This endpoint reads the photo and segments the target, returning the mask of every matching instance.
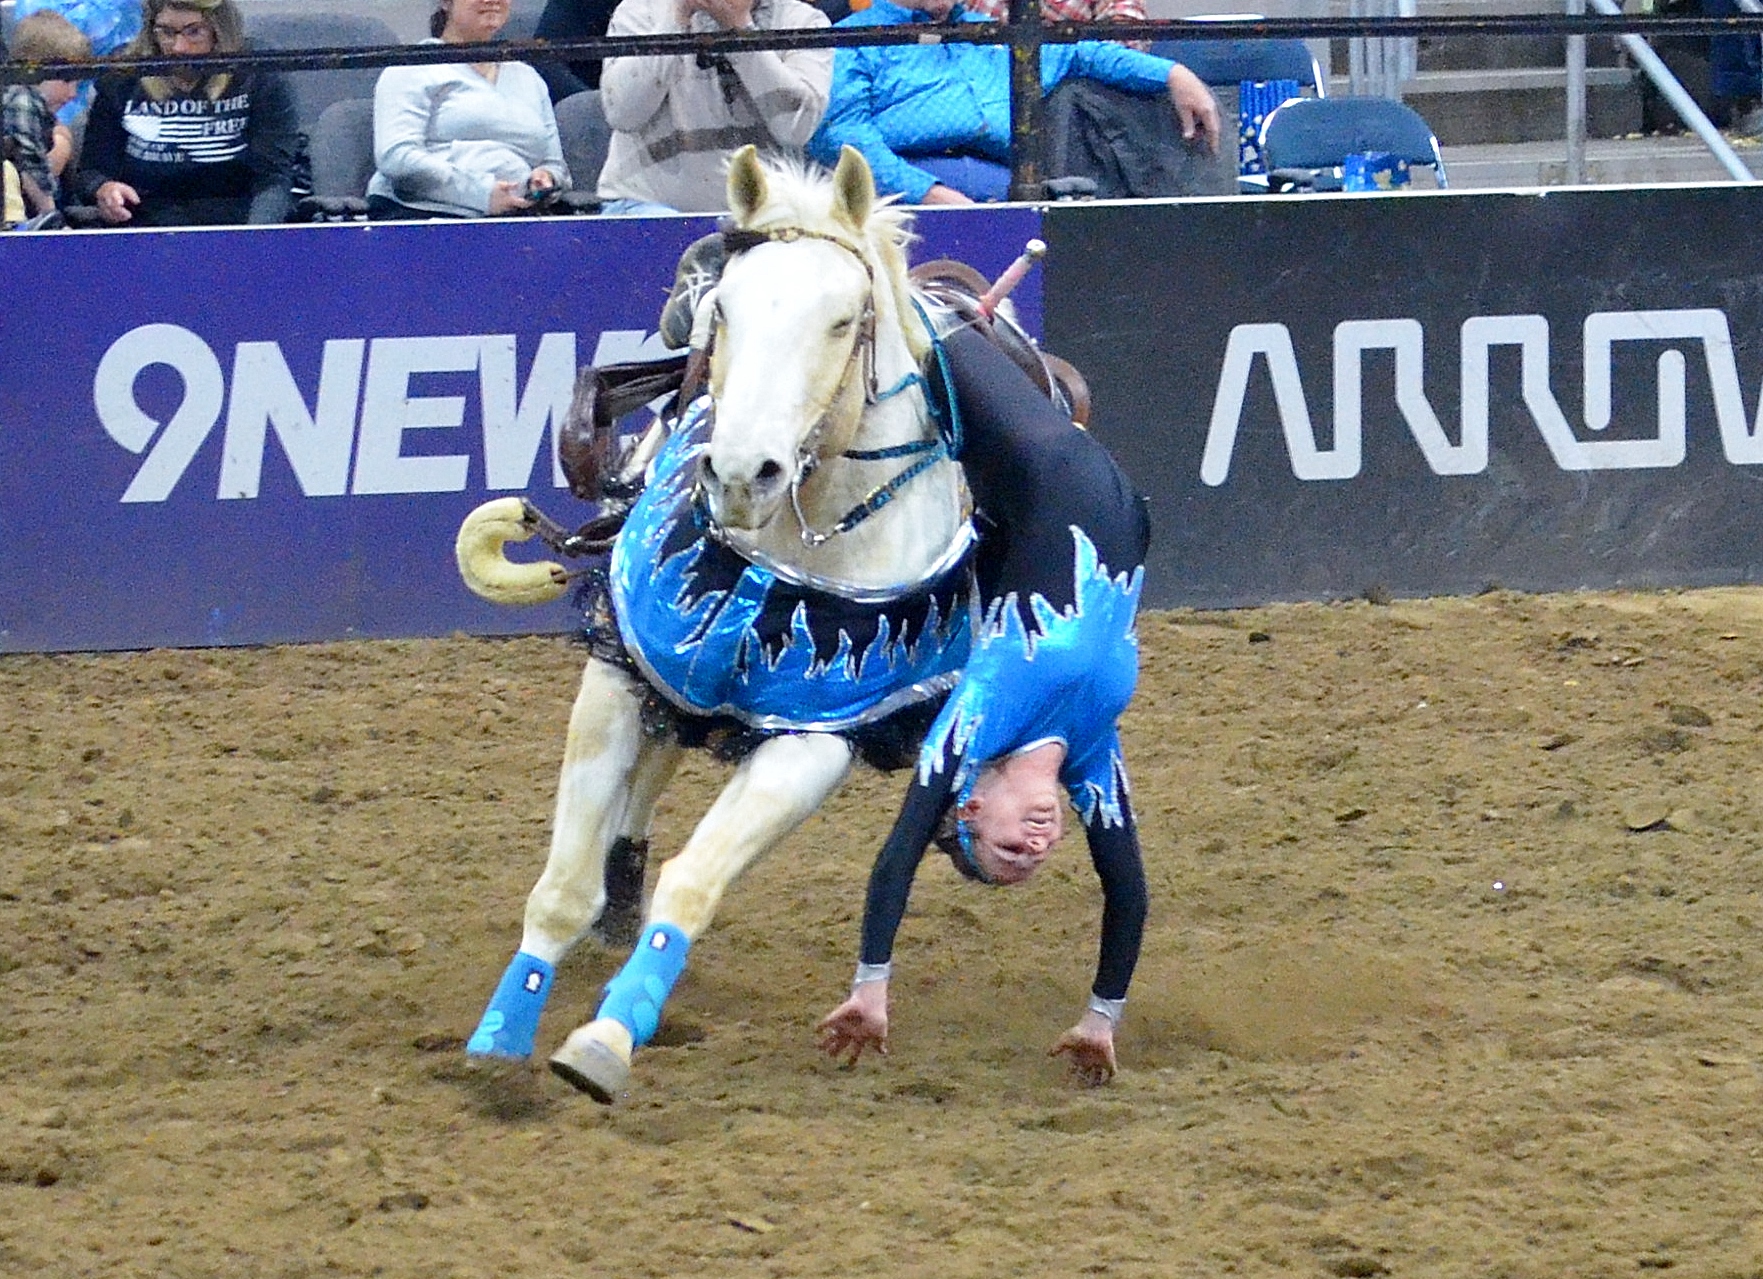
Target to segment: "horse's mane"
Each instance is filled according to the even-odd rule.
[[[914,216],[910,209],[897,204],[898,196],[890,196],[875,203],[857,241],[875,269],[877,282],[886,296],[881,302],[905,333],[914,359],[922,364],[930,351],[930,335],[918,321],[911,303],[915,297],[939,330],[943,324],[942,307],[913,287],[908,276],[908,251],[918,238],[913,229]],[[830,171],[792,157],[768,156],[761,158],[767,181],[767,202],[740,225],[743,230],[765,231],[794,226],[851,241],[851,227],[832,213],[834,190]]]

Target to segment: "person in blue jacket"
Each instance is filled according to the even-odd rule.
[[[810,158],[830,167],[845,144],[857,148],[870,164],[880,194],[897,194],[914,204],[960,204],[1005,198],[1009,181],[1010,135],[1009,49],[1003,46],[956,42],[837,49],[831,97],[825,117],[806,148]],[[1084,76],[1121,90],[1146,95],[1167,93],[1179,119],[1183,138],[1215,153],[1219,142],[1219,112],[1211,91],[1183,65],[1109,41],[1043,45],[1040,70],[1044,94],[1070,76]],[[845,27],[991,21],[951,0],[878,0],[836,24]]]

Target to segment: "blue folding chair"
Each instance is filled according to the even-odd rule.
[[[1151,53],[1183,64],[1207,85],[1217,88],[1238,86],[1242,83],[1289,80],[1319,96],[1326,96],[1326,78],[1307,42],[1295,37],[1256,39],[1171,39],[1153,43]]]
[[[1355,185],[1349,173],[1369,167],[1400,175],[1403,182],[1412,166],[1431,168],[1437,188],[1448,187],[1446,165],[1432,128],[1418,112],[1399,100],[1370,97],[1341,97],[1289,100],[1269,114],[1261,130],[1261,147],[1266,160],[1270,191],[1304,192],[1370,188]]]
[[[1154,43],[1153,54],[1180,62],[1217,93],[1227,127],[1234,116],[1237,128],[1239,190],[1250,194],[1267,190],[1266,168],[1258,140],[1265,116],[1289,98],[1309,94],[1326,97],[1326,77],[1307,42],[1295,37],[1278,38],[1210,39],[1171,39]]]

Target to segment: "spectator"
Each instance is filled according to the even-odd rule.
[[[1739,135],[1754,137],[1763,137],[1763,55],[1760,51],[1759,37],[1753,33],[1710,36],[1709,41],[1710,90],[1717,101],[1716,118],[1720,125]],[[1700,0],[1701,12],[1708,16],[1735,16],[1740,10],[1735,0]]]
[[[9,153],[19,173],[30,181],[54,205],[60,205],[60,180],[72,157],[74,144],[71,128],[57,120],[55,113],[77,95],[78,82],[65,79],[45,79],[34,85],[8,85],[4,92],[4,135],[11,144]],[[91,42],[70,21],[53,11],[39,11],[20,19],[13,33],[12,58],[35,63],[83,61],[91,56]]]
[[[536,25],[534,38],[554,41],[605,37],[618,0],[547,0]],[[602,61],[597,58],[569,60],[540,60],[533,64],[547,84],[553,104],[578,92],[601,87]],[[585,182],[588,175],[580,175]]]
[[[112,75],[101,78],[84,139],[78,186],[106,224],[145,226],[226,225],[285,221],[292,206],[291,186],[301,161],[292,97],[284,78],[272,72],[199,73],[192,69],[161,76]],[[234,0],[145,0],[143,30],[125,52],[135,57],[201,56],[241,52],[246,48],[242,17]]]
[[[831,86],[833,55],[831,48],[746,53],[627,57],[606,60],[601,87],[603,106],[613,132],[597,190],[607,213],[711,212],[726,208],[726,163],[734,151],[749,143],[766,150],[799,152],[821,120]],[[826,15],[801,0],[621,0],[608,33],[622,36],[827,27]]]
[[[137,38],[142,29],[142,5],[139,0],[16,0],[15,17],[20,20],[36,12],[52,12],[66,18],[87,37],[93,55],[101,57],[119,52]],[[60,122],[72,126],[88,111],[92,98],[92,83],[87,81],[80,83],[78,94],[58,111]]]
[[[880,192],[921,204],[961,204],[1007,197],[1010,146],[1009,53],[1004,47],[938,40],[907,45],[837,49],[831,100],[825,119],[807,147],[810,158],[831,165],[844,143],[858,148],[870,163]],[[1220,113],[1210,90],[1182,65],[1107,42],[1044,45],[1040,62],[1043,93],[1070,77],[1085,77],[1141,97],[1167,92],[1179,117],[1182,137],[1191,148],[1217,154]],[[949,0],[909,0],[906,5],[878,0],[840,23],[841,27],[990,21]]]
[[[531,66],[515,61],[388,67],[377,81],[374,103],[375,171],[367,191],[370,216],[378,218],[483,217],[527,212],[544,205],[571,185],[551,101],[543,80]],[[509,0],[442,0],[431,18],[431,44],[476,44],[494,40],[509,18]]]
[[[1078,22],[1145,21],[1149,18],[1142,0],[1042,0],[1041,13],[1044,22]],[[965,6],[971,12],[1001,22],[1008,22],[1010,0],[973,0]],[[1150,48],[1149,41],[1122,41],[1129,47],[1144,51]]]

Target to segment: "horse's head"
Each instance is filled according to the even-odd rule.
[[[732,252],[716,290],[710,387],[716,411],[714,431],[699,476],[713,519],[728,528],[756,530],[775,517],[815,457],[845,448],[872,390],[877,324],[898,326],[897,279],[903,281],[903,253],[897,263],[878,247],[902,236],[902,219],[883,217],[878,231],[876,193],[870,169],[859,153],[847,146],[830,181],[797,169],[762,164],[751,145],[736,153],[728,176],[728,196],[736,230],[730,237]]]

